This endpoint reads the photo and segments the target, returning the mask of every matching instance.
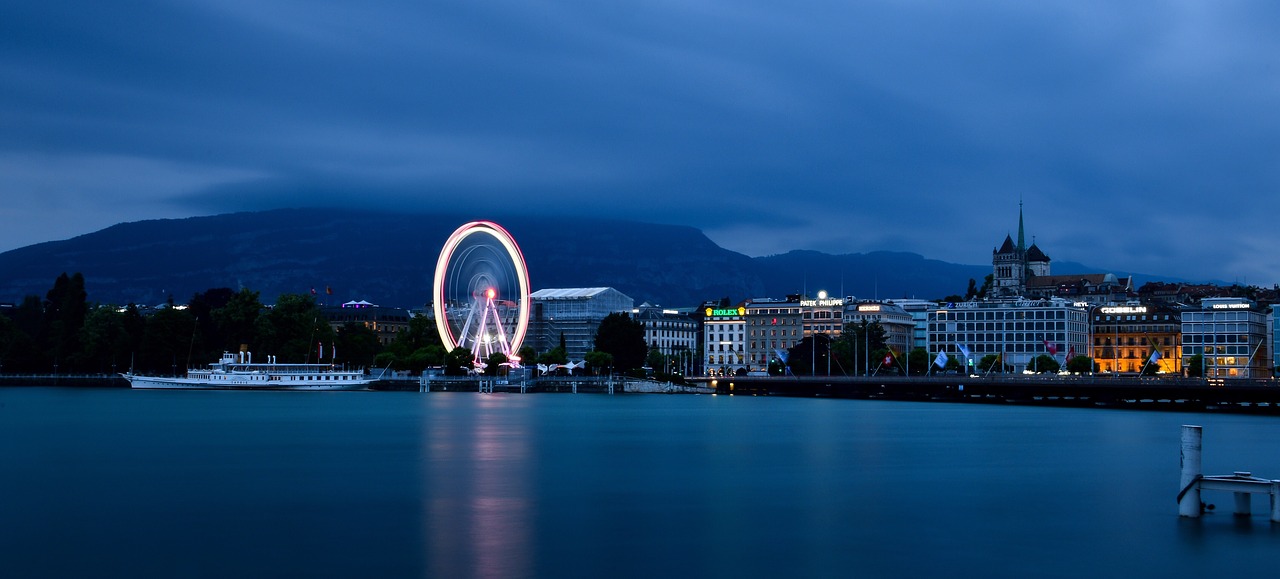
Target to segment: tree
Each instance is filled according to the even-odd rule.
[[[349,366],[357,368],[372,366],[375,362],[375,358],[382,348],[375,332],[363,324],[348,322],[338,330],[333,343],[333,359],[343,363],[350,363]]]
[[[87,295],[84,286],[84,277],[79,273],[69,276],[64,272],[56,279],[53,287],[47,292],[44,307],[45,327],[48,331],[48,342],[44,345],[52,356],[55,364],[60,364],[68,370],[76,371],[80,369],[80,361],[83,357],[80,350],[79,334],[88,312]]]
[[[1200,354],[1195,354],[1188,358],[1184,362],[1184,367],[1188,377],[1204,377],[1204,357]]]
[[[1008,364],[1000,364],[1001,355],[997,354],[987,354],[980,359],[977,365],[977,369],[985,374],[992,371],[1005,373],[1013,371],[1013,367]]]
[[[1042,354],[1035,357],[1029,365],[1027,369],[1037,373],[1057,373],[1060,369],[1060,363],[1050,355]]]
[[[118,365],[120,370],[127,369],[132,342],[127,334],[124,321],[125,314],[110,306],[101,306],[89,311],[80,332],[79,340],[82,348],[81,369],[92,372],[116,372]]]
[[[458,347],[447,353],[444,362],[446,376],[460,376],[467,375],[468,371],[473,368],[474,355],[470,349],[462,347]]]
[[[667,356],[662,353],[657,347],[649,348],[648,354],[645,359],[645,364],[653,373],[666,373],[666,362]]]
[[[538,364],[550,365],[555,364],[564,364],[568,362],[567,354],[563,348],[556,347],[538,356],[537,361]]]
[[[1091,357],[1082,355],[1078,355],[1068,360],[1066,368],[1070,372],[1078,374],[1097,372],[1098,366],[1096,362]]]
[[[642,322],[632,319],[627,312],[615,313],[607,315],[601,322],[595,336],[595,350],[610,353],[614,358],[615,368],[624,372],[642,366],[648,347],[644,339],[644,328]]]
[[[325,319],[313,296],[300,294],[283,294],[269,311],[259,317],[255,325],[259,343],[257,349],[265,354],[275,355],[280,362],[306,362],[319,359],[319,344],[333,344],[335,336],[333,330]]]
[[[832,343],[833,359],[833,372],[857,375],[874,371],[874,367],[887,351],[887,333],[878,322],[869,322],[865,319],[858,322],[844,325],[841,336]],[[877,358],[876,352],[881,352]]]
[[[908,355],[908,361],[907,365],[910,375],[924,375],[929,371],[929,367],[932,362],[927,351],[923,348],[918,347],[911,350]]]
[[[216,345],[223,351],[238,351],[241,344],[248,346],[258,343],[257,322],[264,309],[258,292],[242,289],[227,300],[222,306],[214,309],[211,314],[218,329],[218,337],[222,341]]]
[[[501,365],[509,361],[506,355],[500,352],[496,352],[491,354],[485,361],[487,365],[483,373],[488,376],[495,376],[506,373],[507,368]]]
[[[192,357],[198,337],[195,317],[185,310],[181,310],[174,307],[167,307],[161,309],[146,319],[145,329],[137,358],[138,373],[169,374],[178,375],[193,363]]]
[[[828,374],[828,367],[834,372],[839,370],[839,364],[829,364],[833,355],[831,338],[825,334],[815,334],[814,336],[806,337],[801,340],[788,351],[788,364],[793,374],[810,376]]]
[[[968,281],[968,286],[964,297],[966,301],[974,298],[978,296],[979,291],[977,287],[975,279],[971,278]]]
[[[217,359],[222,351],[233,349],[222,332],[214,313],[217,309],[225,307],[237,293],[229,288],[213,288],[193,295],[187,306],[188,311],[198,320],[198,330],[204,347],[192,355],[199,360],[209,361]]]
[[[599,375],[608,372],[613,365],[613,356],[606,352],[592,350],[584,355],[584,360],[588,368],[592,374]]]

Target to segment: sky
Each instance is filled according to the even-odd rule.
[[[362,207],[385,210],[604,217],[696,226],[723,247],[757,257],[807,248],[835,254],[892,250],[965,264],[990,264],[990,251],[1016,230],[1021,201],[1028,235],[1055,261],[1077,261],[1100,269],[1271,286],[1280,281],[1280,227],[1273,226],[1280,175],[1280,7],[1275,1],[940,1],[572,0],[368,0],[357,2],[238,0],[71,2],[6,2],[0,13],[0,251],[87,233],[121,222],[287,207]]]

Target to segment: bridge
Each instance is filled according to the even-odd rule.
[[[1184,411],[1220,411],[1280,414],[1280,383],[1273,379],[1217,379],[1074,376],[992,376],[981,377],[965,376],[893,377],[731,377],[702,379],[719,394],[767,396],[785,396],[977,403],[988,403],[1083,407],[1103,407]]]

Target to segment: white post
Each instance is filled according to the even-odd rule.
[[[1271,500],[1271,521],[1273,522],[1280,523],[1280,480],[1271,480],[1271,492],[1270,496]]]
[[[1199,483],[1197,479],[1202,475],[1201,458],[1202,426],[1183,425],[1181,433],[1181,450],[1180,455],[1181,470],[1180,489],[1187,489],[1178,502],[1179,516],[1196,518],[1200,516],[1201,502]]]
[[[1246,492],[1234,492],[1234,498],[1235,508],[1234,515],[1246,517],[1250,516],[1251,512],[1251,494]]]

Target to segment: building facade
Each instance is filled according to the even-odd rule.
[[[406,331],[409,327],[410,313],[406,310],[398,308],[385,308],[362,300],[348,302],[338,306],[325,306],[320,309],[332,328],[337,331],[347,324],[356,324],[370,329],[376,336],[380,344],[384,346],[391,344],[400,332]]]
[[[898,356],[904,356],[914,344],[915,322],[911,314],[891,301],[874,301],[866,300],[855,303],[851,301],[844,309],[844,324],[877,323],[885,330],[886,346]]]
[[[1199,355],[1203,357],[1204,376],[1211,378],[1267,378],[1272,376],[1271,353],[1267,351],[1266,309],[1245,298],[1203,298],[1199,306],[1183,310],[1181,322],[1183,360]]]
[[[632,317],[644,326],[645,340],[651,350],[657,351],[666,356],[671,367],[660,370],[670,373],[688,374],[692,372],[693,358],[697,351],[697,344],[699,336],[697,321],[686,313],[645,303],[632,311]]]
[[[749,371],[746,351],[747,335],[746,308],[745,303],[737,306],[727,308],[707,307],[703,312],[703,356],[705,374],[712,376],[730,376]]]
[[[1091,356],[1097,365],[1099,373],[1142,373],[1153,365],[1157,374],[1182,374],[1182,357],[1181,310],[1166,304],[1144,304],[1133,302],[1122,305],[1091,306]]]
[[[607,287],[543,289],[531,294],[530,321],[525,343],[540,354],[558,347],[563,336],[567,356],[570,361],[581,361],[586,353],[594,349],[595,335],[602,320],[611,313],[629,313],[635,308],[633,299],[608,286]]]
[[[1063,366],[1069,357],[1086,352],[1088,347],[1088,322],[1086,310],[1063,300],[1036,300],[1009,299],[963,302],[940,308],[930,314],[929,329],[930,359],[934,359],[940,351],[951,357],[958,357],[961,364],[976,370],[976,364],[987,354],[1002,356],[1005,365],[1011,365],[1014,372],[1033,371],[1033,359],[1043,354],[1050,355]],[[965,358],[962,346],[971,354]]]
[[[786,299],[755,299],[744,306],[748,332],[747,341],[748,371],[767,371],[770,363],[780,359],[779,353],[785,353],[803,338],[803,319],[799,296],[791,296]]]

